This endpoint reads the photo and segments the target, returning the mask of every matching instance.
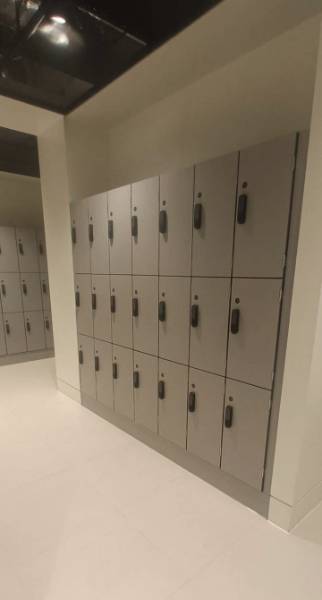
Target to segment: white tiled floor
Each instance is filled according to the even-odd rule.
[[[322,600],[322,509],[297,528],[296,535],[287,535],[250,511],[65,397],[55,390],[53,360],[43,361],[0,368],[0,598],[4,600],[151,600],[256,600]]]

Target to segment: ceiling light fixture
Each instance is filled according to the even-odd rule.
[[[66,19],[63,17],[59,15],[53,15],[52,17],[51,15],[51,20],[55,22],[57,24],[62,25],[66,24]]]

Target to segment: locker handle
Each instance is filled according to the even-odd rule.
[[[77,291],[75,293],[75,301],[76,307],[80,307],[80,293],[81,292]]]
[[[6,333],[9,334],[10,334],[10,327],[9,323],[6,323]]]
[[[26,329],[29,334],[31,330],[31,326],[29,321],[27,321],[26,324]]]
[[[84,362],[83,351],[81,350],[79,350],[79,363],[81,366]]]
[[[233,419],[233,406],[229,405],[225,407],[225,418],[224,420],[225,424],[225,428],[230,428],[232,427]]]
[[[24,255],[24,251],[23,244],[22,242],[19,242],[18,246],[20,255]]]
[[[132,301],[132,313],[133,317],[138,317],[139,315],[139,305],[138,298],[133,298]]]
[[[93,223],[90,223],[88,227],[89,242],[92,243],[94,242],[94,230]]]
[[[233,309],[231,315],[231,333],[233,334],[237,334],[239,331],[240,311],[239,309]]]
[[[134,371],[133,374],[133,385],[135,389],[139,388],[139,371]]]
[[[115,362],[113,362],[112,367],[112,373],[113,379],[117,379],[118,377],[118,372],[117,363]]]
[[[160,399],[164,399],[165,397],[165,382],[161,380],[160,380],[158,384],[158,398]]]
[[[1,291],[3,296],[6,296],[6,287],[4,283],[2,283],[1,286]]]
[[[92,310],[96,310],[97,306],[97,297],[96,293],[92,293]]]
[[[72,243],[75,244],[76,244],[77,240],[76,227],[72,227],[71,231],[72,237]]]
[[[27,295],[27,285],[28,284],[24,283],[22,285],[22,290],[24,295]]]
[[[95,366],[95,370],[97,373],[100,369],[99,360],[99,356],[95,356],[95,362],[94,360]]]
[[[42,255],[44,254],[43,245],[40,241],[39,243],[39,254]]]
[[[48,331],[50,328],[50,326],[49,319],[45,319],[45,326]]]
[[[196,304],[195,304],[191,306],[191,326],[195,328],[196,327],[198,326],[199,320],[199,306]]]
[[[110,300],[110,307],[111,313],[115,313],[116,311],[116,299],[115,295],[111,295]]]
[[[192,392],[189,392],[188,401],[188,409],[191,413],[195,412],[196,406],[196,395],[194,391],[190,391]]]
[[[161,234],[165,234],[167,231],[167,214],[166,210],[161,210],[159,214],[159,231]]]
[[[166,319],[166,305],[165,301],[160,301],[159,304],[159,320],[160,322],[164,322]]]
[[[194,221],[193,219],[194,227],[196,230],[200,229],[202,224],[202,205],[201,203],[197,203],[194,207]]]
[[[239,197],[238,201],[237,216],[237,223],[240,224],[245,224],[247,216],[247,212],[248,196],[245,194],[241,194]]]
[[[113,240],[114,235],[114,231],[113,220],[109,219],[111,220],[108,220],[108,238],[109,240]]]
[[[137,215],[133,215],[131,218],[131,230],[132,236],[136,238],[138,235],[138,219]]]
[[[43,282],[42,285],[42,290],[44,294],[47,294],[47,286],[45,282]]]

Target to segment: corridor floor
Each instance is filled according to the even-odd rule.
[[[5,600],[199,600],[322,600],[322,509],[317,509],[289,536],[257,515],[67,398],[55,389],[53,359],[0,367],[0,599]]]

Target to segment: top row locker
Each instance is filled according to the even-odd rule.
[[[81,200],[83,201],[71,205],[72,236],[74,268],[75,273],[82,273],[109,274],[109,257],[108,238],[107,234],[108,222],[107,194],[103,193]]]
[[[5,273],[12,272],[12,273],[20,271],[26,273],[47,272],[47,264],[45,238],[43,229],[36,230],[29,228],[0,227],[0,272]]]
[[[7,272],[19,272],[19,265],[17,252],[16,241],[15,229],[11,227],[0,227],[0,272],[4,273]]]

